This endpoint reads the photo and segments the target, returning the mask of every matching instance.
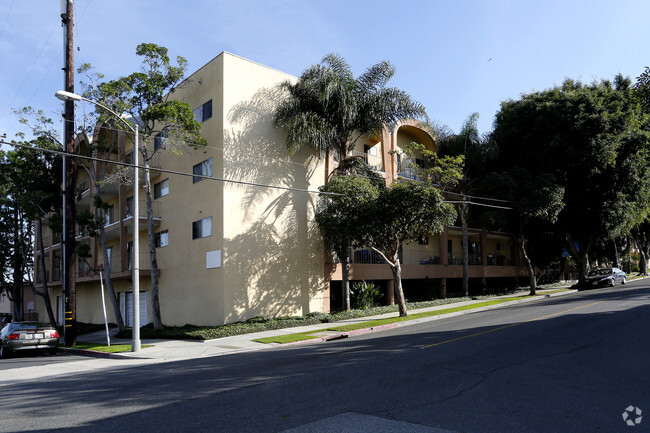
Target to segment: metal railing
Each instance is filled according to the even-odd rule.
[[[421,176],[424,171],[424,169],[418,166],[413,159],[407,158],[402,155],[400,159],[398,159],[397,166],[397,171],[399,176],[404,177],[410,179],[417,179]]]
[[[354,150],[350,152],[350,156],[359,157],[363,159],[371,168],[377,171],[384,171],[382,157],[378,155],[374,155],[359,151]]]

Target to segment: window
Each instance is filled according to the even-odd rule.
[[[104,218],[104,225],[107,226],[114,223],[115,222],[114,215],[114,206],[112,205],[107,207],[107,208],[103,210]]]
[[[155,246],[157,248],[161,248],[167,246],[169,242],[168,239],[168,230],[164,230],[154,234]]]
[[[192,239],[196,239],[211,236],[211,217],[208,217],[192,223]]]
[[[154,199],[157,199],[161,197],[165,196],[169,194],[169,179],[166,179],[154,184]]]
[[[133,215],[133,196],[126,198],[126,217],[132,217]]]
[[[197,122],[201,123],[208,119],[212,117],[212,100],[209,101],[200,106],[193,110],[194,115]]]
[[[133,156],[134,154],[132,150],[126,153],[124,157],[124,162],[129,164],[133,164],[134,162]]]
[[[208,177],[212,176],[212,158],[208,158],[208,159],[198,164],[193,166],[193,172],[194,176],[193,179],[193,183],[197,183],[205,178],[200,176],[208,176]]]
[[[167,130],[163,130],[158,134],[154,137],[154,151],[164,146],[166,138],[168,137],[168,132]]]
[[[108,273],[113,272],[113,246],[109,246],[111,247],[107,247],[107,251]]]

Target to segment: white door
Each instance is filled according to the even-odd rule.
[[[57,322],[59,326],[63,326],[64,324],[64,307],[65,307],[62,296],[57,296]]]
[[[120,292],[120,308],[126,327],[133,327],[133,292]],[[144,291],[139,293],[140,326],[143,326],[149,323],[148,316],[148,292]]]

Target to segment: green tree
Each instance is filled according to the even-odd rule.
[[[478,129],[478,113],[473,113],[467,119],[458,133],[454,133],[447,128],[435,128],[440,156],[462,156],[464,162],[461,173],[462,175],[457,184],[457,193],[451,193],[452,197],[459,196],[458,215],[460,220],[462,233],[463,269],[463,296],[467,296],[469,289],[469,241],[468,226],[470,207],[470,196],[476,192],[479,180],[485,175],[485,168],[490,159],[494,157],[493,147],[490,140],[480,135]]]
[[[337,154],[339,158],[338,173],[343,174],[358,173],[367,174],[371,172],[361,158],[349,156],[360,136],[378,136],[384,127],[389,127],[404,119],[425,117],[424,107],[412,99],[406,92],[386,85],[394,74],[394,67],[386,60],[372,66],[356,79],[348,63],[339,54],[329,54],[323,58],[320,64],[314,65],[305,70],[296,82],[288,81],[281,83],[280,88],[284,96],[278,104],[274,118],[275,126],[287,129],[286,143],[288,151],[292,153],[305,145],[314,148],[322,154],[329,151]],[[340,257],[346,276],[349,272],[349,254],[347,250]],[[344,299],[349,300],[349,280],[343,278]],[[346,310],[351,307],[346,300]]]
[[[141,43],[136,50],[136,55],[142,57],[142,71],[86,88],[85,96],[103,104],[118,113],[129,113],[133,122],[137,122],[141,132],[141,138],[138,148],[144,167],[144,174],[149,248],[151,263],[151,301],[155,328],[162,328],[158,291],[158,266],[156,252],[150,174],[150,163],[155,154],[163,149],[179,155],[185,148],[195,148],[206,145],[206,141],[200,134],[201,124],[197,122],[189,105],[172,98],[175,89],[182,84],[187,65],[186,60],[180,56],[176,58],[177,66],[172,65],[166,48],[152,43]],[[123,131],[125,126],[111,114],[97,106],[98,122]]]
[[[26,279],[31,290],[43,299],[50,323],[57,324],[52,308],[46,278],[43,240],[41,224],[37,226],[38,230],[34,231],[34,222],[49,216],[60,209],[60,190],[62,170],[59,159],[48,153],[42,153],[39,149],[59,149],[58,144],[42,136],[28,143],[16,143],[27,147],[18,147],[14,150],[0,153],[0,187],[3,197],[0,201],[0,238],[2,277],[2,287],[14,303],[13,320],[23,320],[23,290]],[[34,264],[34,236],[38,239],[41,250],[41,266],[43,289],[39,292],[33,284]]]
[[[382,178],[381,183],[373,182],[367,177],[355,175],[333,177],[326,185],[319,189],[325,194],[320,196],[315,217],[316,222],[323,237],[340,259],[348,256],[351,243],[357,233],[359,225],[366,224],[367,220],[372,215],[366,215],[370,208],[369,203],[377,198],[380,188],[384,184]],[[349,266],[342,266],[342,281],[349,281]],[[350,290],[344,291],[346,310],[350,305]]]
[[[570,80],[555,88],[522,96],[520,100],[503,102],[496,117],[493,137],[498,147],[498,171],[505,172],[517,167],[528,171],[532,179],[548,178],[554,185],[553,190],[563,189],[562,207],[554,227],[563,237],[566,250],[572,255],[578,266],[580,279],[583,283],[589,269],[589,251],[597,240],[611,239],[629,231],[645,212],[645,198],[650,190],[650,177],[648,173],[648,122],[632,92],[630,80],[618,75],[613,82],[603,81],[587,85]]]
[[[390,187],[381,189],[376,199],[369,203],[369,207],[363,214],[369,216],[364,224],[359,224],[355,236],[359,243],[371,248],[379,254],[390,267],[393,274],[395,293],[399,307],[400,316],[408,316],[401,278],[401,265],[399,255],[399,249],[401,244],[416,241],[427,235],[441,233],[447,225],[453,224],[457,216],[453,205],[444,202],[442,195],[438,189],[429,183],[401,179],[392,183]]]
[[[564,207],[563,199],[564,188],[556,184],[550,174],[543,174],[533,175],[527,170],[520,167],[515,167],[505,172],[493,172],[484,177],[482,181],[483,187],[479,190],[481,194],[507,200],[507,210],[491,209],[484,213],[484,221],[493,228],[510,230],[515,233],[520,254],[526,265],[529,275],[530,296],[536,295],[537,281],[534,263],[536,255],[531,253],[531,239],[533,244],[538,240],[540,244],[552,244],[553,236],[549,236],[550,227],[557,221],[559,213]]]

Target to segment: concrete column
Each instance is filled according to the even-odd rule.
[[[446,287],[447,283],[447,279],[445,278],[441,278],[440,281],[440,286],[438,294],[438,298],[442,299],[446,299],[447,297],[447,291]]]

